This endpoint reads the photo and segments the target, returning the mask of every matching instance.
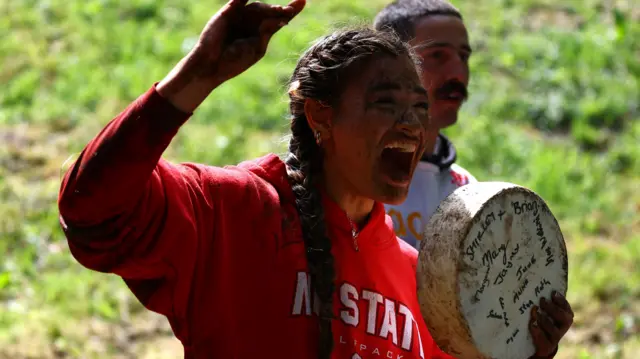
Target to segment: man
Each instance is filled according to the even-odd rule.
[[[388,29],[395,31],[403,39],[415,47],[422,60],[423,86],[427,89],[430,107],[431,127],[428,131],[426,150],[414,173],[408,197],[403,204],[394,206],[387,205],[386,210],[393,220],[397,235],[410,244],[419,249],[420,233],[430,217],[435,211],[441,201],[458,188],[476,180],[469,172],[455,164],[456,152],[454,145],[439,131],[456,123],[459,109],[468,96],[467,87],[469,80],[469,67],[468,62],[471,52],[468,35],[460,13],[454,6],[444,0],[396,0],[383,9],[375,18],[374,25],[377,30]]]
[[[397,235],[410,244],[419,248],[420,233],[430,217],[442,201],[456,189],[471,182],[476,182],[475,178],[465,170],[455,164],[456,152],[453,144],[439,131],[456,123],[459,109],[468,96],[469,68],[468,62],[471,52],[467,31],[460,13],[453,5],[444,0],[396,0],[381,11],[376,17],[374,25],[377,30],[388,29],[395,31],[404,41],[408,41],[416,50],[422,61],[422,84],[428,93],[430,123],[427,136],[426,150],[414,173],[407,198],[403,204],[392,206],[386,205],[386,210],[393,219]],[[556,355],[558,348],[555,341],[537,352],[533,358],[552,358]],[[537,326],[530,330],[535,339],[543,342],[550,336],[544,335]]]

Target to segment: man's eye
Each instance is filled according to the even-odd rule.
[[[444,57],[444,53],[441,51],[435,51],[430,54],[430,56],[431,58],[436,59],[442,59]]]

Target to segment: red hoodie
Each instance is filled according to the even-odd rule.
[[[223,168],[194,164],[171,164],[160,157],[180,127],[190,116],[177,110],[152,87],[109,124],[87,146],[63,180],[59,199],[60,219],[73,256],[88,269],[120,275],[146,308],[167,316],[175,334],[185,346],[185,358],[316,358],[318,350],[318,330],[303,241],[292,191],[287,181],[284,163],[272,153],[257,160]],[[417,251],[396,237],[382,204],[376,204],[368,222],[358,236],[358,252],[354,248],[348,218],[336,204],[324,196],[325,209],[337,272],[333,328],[335,346],[333,358],[355,359],[360,358],[452,358],[438,350],[421,317],[416,295],[415,270]]]

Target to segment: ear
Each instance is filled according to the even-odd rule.
[[[306,118],[311,129],[315,132],[320,132],[321,139],[325,141],[330,138],[331,134],[333,112],[331,107],[316,100],[312,99],[305,99],[304,109]]]

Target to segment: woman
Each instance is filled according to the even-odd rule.
[[[216,87],[246,70],[263,56],[272,35],[302,10],[305,1],[295,0],[285,7],[231,0],[208,22],[197,45],[168,76],[135,101],[90,142],[64,178],[59,199],[60,219],[74,257],[88,268],[121,276],[140,301],[149,309],[165,315],[185,348],[185,358],[365,358],[369,357],[418,358],[450,358],[436,347],[421,317],[416,296],[415,270],[417,252],[397,239],[381,203],[398,203],[405,199],[412,172],[423,151],[424,128],[427,120],[426,93],[420,83],[411,51],[395,37],[370,30],[337,32],[314,45],[302,56],[294,72],[290,87],[291,132],[290,153],[284,162],[273,155],[223,168],[194,164],[171,164],[160,157],[181,125]]]

